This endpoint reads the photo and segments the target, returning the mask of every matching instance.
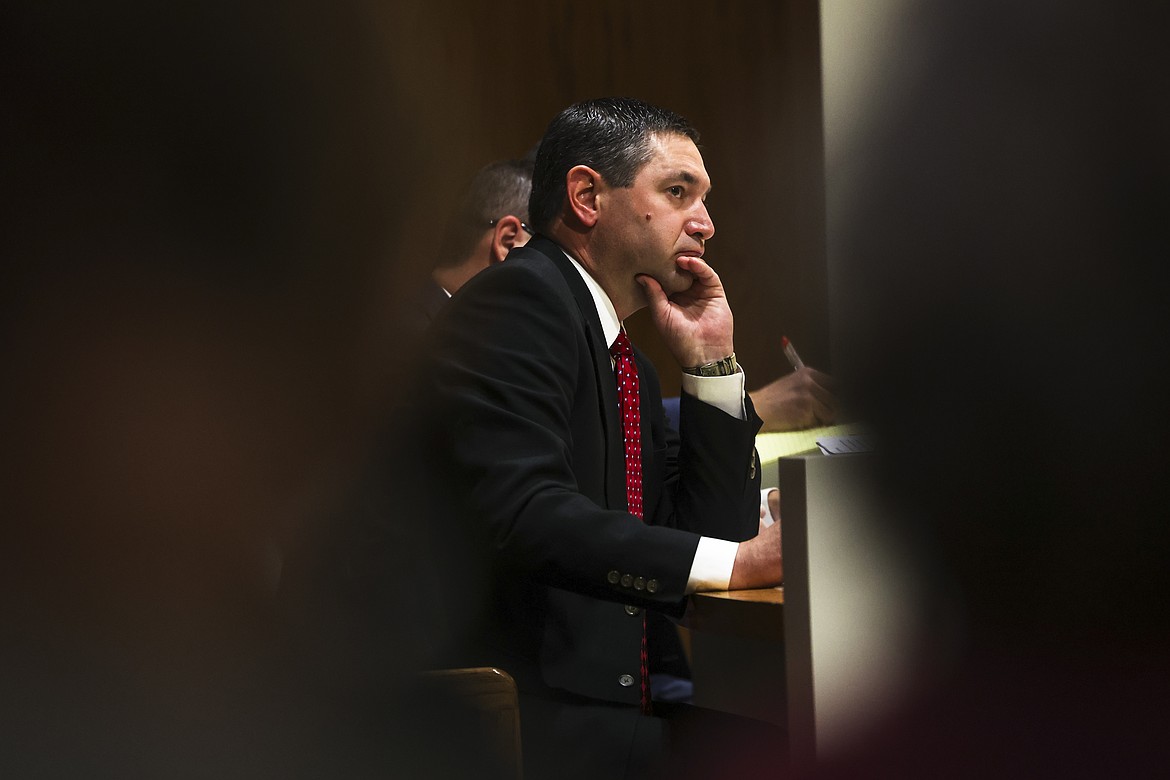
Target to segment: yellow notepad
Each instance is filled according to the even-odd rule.
[[[841,437],[865,432],[864,426],[857,423],[848,423],[812,428],[796,431],[758,434],[755,441],[761,464],[775,461],[785,456],[818,451],[817,440],[824,438]]]

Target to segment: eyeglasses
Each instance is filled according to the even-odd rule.
[[[535,236],[535,231],[531,228],[525,223],[521,222],[520,224],[521,228],[531,236]],[[489,220],[488,224],[493,227],[497,224],[498,220],[497,219]]]

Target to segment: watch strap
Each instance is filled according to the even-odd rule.
[[[732,354],[719,360],[691,367],[684,367],[683,371],[688,374],[701,377],[716,377],[729,376],[740,372],[740,367],[733,352]]]

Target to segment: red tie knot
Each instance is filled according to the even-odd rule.
[[[620,357],[632,357],[632,345],[624,331],[620,331],[610,350],[612,356],[615,360]]]

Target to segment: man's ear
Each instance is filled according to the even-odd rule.
[[[601,176],[592,168],[582,165],[578,165],[569,170],[566,176],[566,183],[568,207],[569,212],[585,227],[593,227],[598,218],[597,197],[599,188],[601,184]]]
[[[490,246],[490,255],[489,262],[493,264],[502,262],[512,247],[522,246],[526,243],[529,237],[528,233],[523,229],[521,220],[513,215],[508,215],[496,220]]]

